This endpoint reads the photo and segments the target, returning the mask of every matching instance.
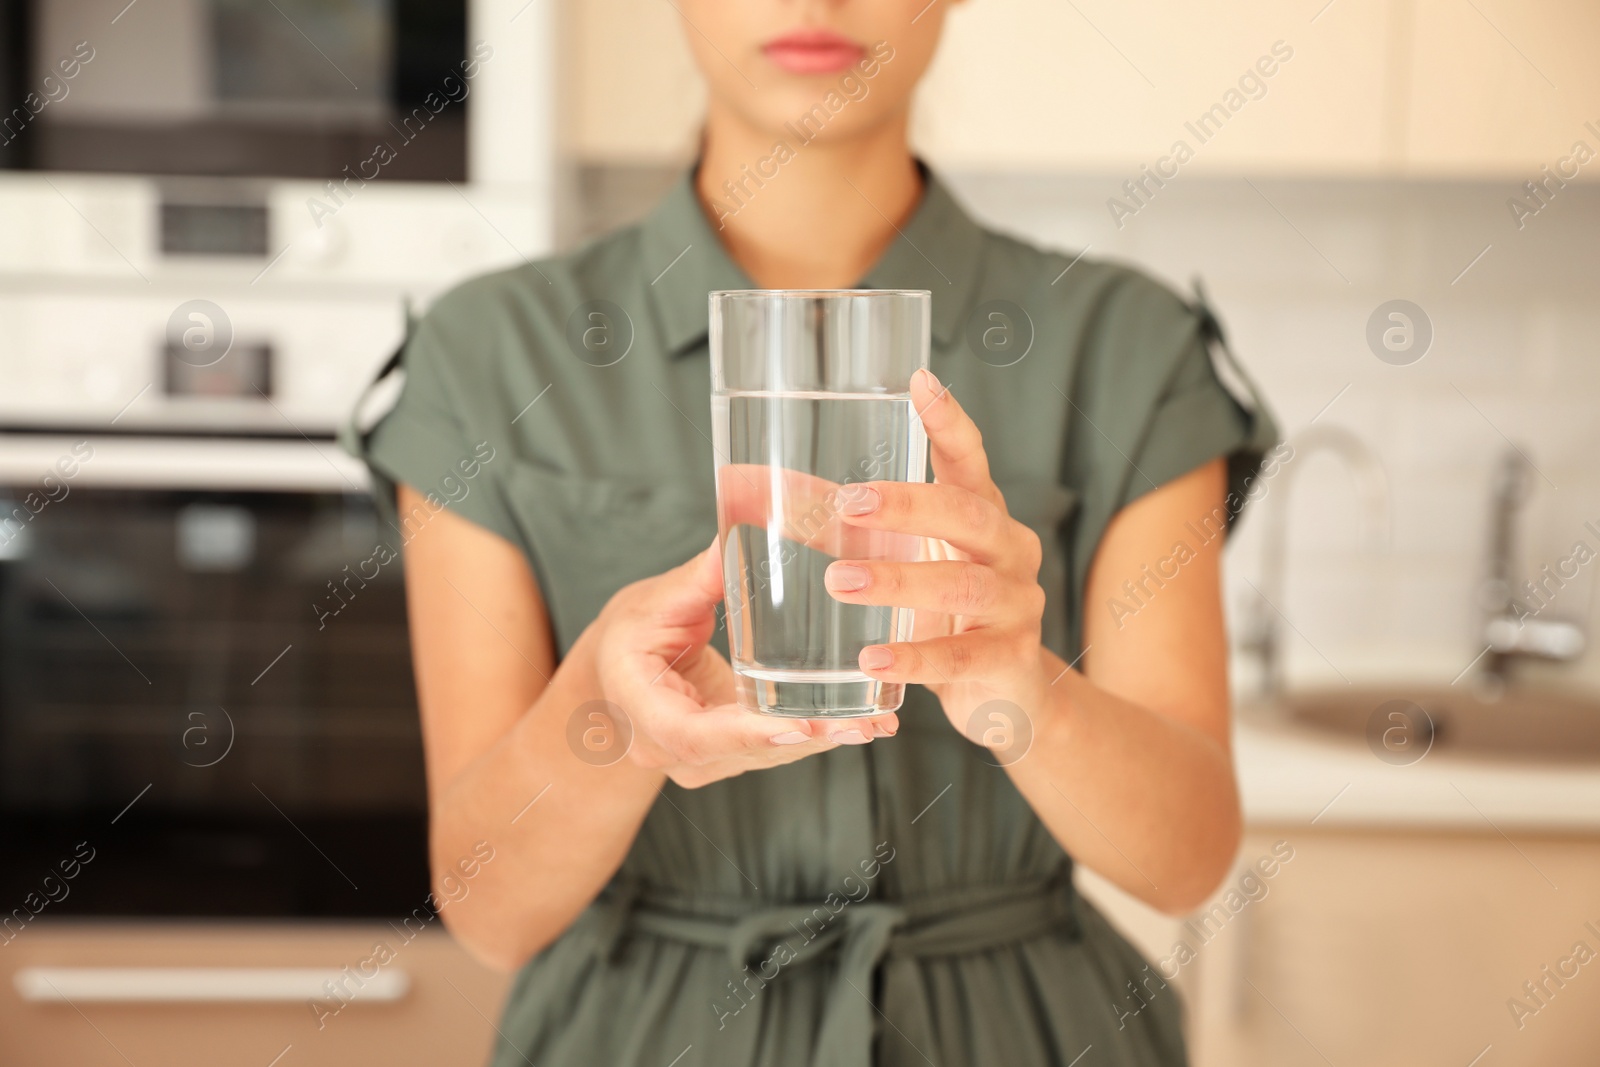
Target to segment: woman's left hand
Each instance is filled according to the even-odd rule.
[[[924,684],[938,696],[953,726],[981,744],[986,731],[972,721],[974,711],[992,700],[1007,701],[1029,717],[1043,713],[1049,691],[1048,662],[1051,658],[1039,643],[1045,594],[1038,581],[1042,547],[1035,531],[1010,516],[1002,495],[992,479],[978,427],[930,371],[920,371],[912,378],[911,395],[929,437],[934,484],[879,481],[856,484],[840,504],[840,519],[853,527],[921,536],[946,543],[955,558],[904,562],[840,559],[829,566],[825,578],[831,596],[845,603],[915,608],[914,641],[867,646],[859,655],[860,669],[883,681]]]

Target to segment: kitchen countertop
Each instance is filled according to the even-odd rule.
[[[1600,763],[1554,762],[1474,758],[1432,751],[1416,763],[1397,767],[1375,757],[1360,737],[1344,738],[1245,717],[1236,719],[1234,733],[1235,758],[1247,826],[1315,825],[1320,828],[1450,829],[1466,832],[1600,832]]]

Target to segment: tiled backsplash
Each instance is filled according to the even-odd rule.
[[[1539,469],[1517,531],[1525,576],[1570,556],[1578,540],[1600,554],[1600,199],[1600,185],[1568,184],[1520,228],[1507,200],[1529,196],[1512,184],[1278,180],[1185,176],[1169,183],[1118,228],[1107,205],[1127,177],[947,174],[949,183],[980,219],[1037,243],[1135,263],[1182,289],[1201,276],[1241,358],[1291,437],[1315,420],[1352,431],[1377,455],[1387,473],[1393,507],[1387,544],[1364,538],[1352,479],[1333,457],[1310,454],[1295,475],[1289,497],[1287,583],[1279,606],[1293,627],[1282,627],[1289,679],[1310,682],[1388,678],[1451,681],[1484,649],[1478,587],[1487,567],[1491,480],[1500,454],[1514,442]],[[583,170],[574,239],[641,215],[675,174],[610,168]],[[1378,359],[1366,341],[1368,320],[1379,305],[1395,298],[1419,304],[1433,325],[1432,346],[1420,361],[1399,367]],[[1229,608],[1236,621],[1259,579],[1263,524],[1259,514],[1244,522],[1230,551]],[[1546,616],[1583,617],[1593,634],[1600,625],[1599,557],[1563,588]],[[1600,686],[1600,655],[1592,651],[1577,665],[1527,668],[1551,680]]]

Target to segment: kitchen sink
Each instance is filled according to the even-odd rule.
[[[1496,696],[1473,689],[1466,681],[1457,687],[1339,688],[1288,694],[1271,704],[1254,706],[1245,713],[1257,721],[1303,727],[1321,734],[1365,742],[1380,759],[1395,765],[1415,762],[1431,752],[1474,757],[1561,762],[1600,762],[1600,698],[1550,689],[1511,686]]]

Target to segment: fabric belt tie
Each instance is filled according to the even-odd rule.
[[[726,951],[736,976],[747,967],[761,984],[780,980],[788,970],[830,958],[836,961],[836,972],[824,1004],[821,1024],[811,1061],[814,1067],[872,1067],[876,1015],[880,1007],[901,1035],[924,1055],[937,1044],[917,961],[979,952],[1053,933],[1081,936],[1068,871],[1048,880],[922,895],[902,902],[850,901],[835,913],[822,903],[765,904],[725,899],[717,901],[657,894],[636,883],[619,881],[600,902],[599,956],[614,959],[631,933]],[[872,1001],[879,967],[883,974],[881,1006]],[[770,978],[762,966],[769,960],[780,965]],[[780,945],[788,945],[791,958],[774,957]]]

